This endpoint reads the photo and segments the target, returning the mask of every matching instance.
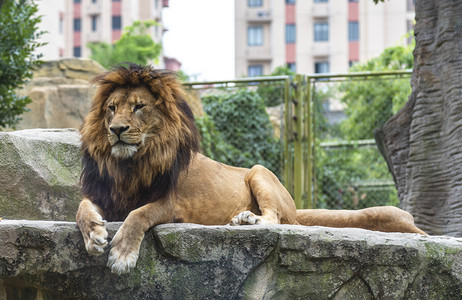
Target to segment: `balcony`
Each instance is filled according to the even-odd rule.
[[[247,47],[245,52],[246,58],[247,60],[258,61],[271,60],[272,56],[271,55],[271,51],[270,47],[258,46],[254,46],[256,47]]]
[[[92,15],[101,14],[102,10],[102,6],[99,0],[97,3],[91,3],[86,6],[86,12],[88,15]]]
[[[258,23],[264,23],[271,22],[272,17],[271,10],[250,10],[246,12],[246,16],[247,22]]]
[[[314,42],[312,45],[312,49],[311,54],[316,57],[324,56],[328,56],[330,52],[330,44],[327,40],[326,42]]]
[[[101,42],[103,38],[102,39],[102,34],[99,32],[89,32],[91,33],[87,33],[86,36],[87,42]]]
[[[329,7],[328,3],[315,3],[312,7],[312,16],[315,18],[327,18],[329,15]]]

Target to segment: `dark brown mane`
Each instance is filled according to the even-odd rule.
[[[174,72],[166,70],[157,70],[149,66],[142,66],[131,64],[127,67],[120,66],[95,78],[92,82],[98,85],[98,89],[93,99],[90,111],[81,127],[82,153],[83,151],[81,182],[83,195],[91,200],[103,210],[103,216],[109,221],[120,221],[125,219],[129,212],[147,203],[171,196],[172,192],[176,189],[180,172],[188,167],[193,153],[199,151],[199,138],[192,111],[184,100],[182,88]],[[107,131],[104,126],[105,102],[109,96],[116,88],[133,87],[142,85],[148,87],[152,94],[152,99],[167,118],[168,129],[158,134],[131,158],[127,159],[116,159],[111,156],[111,148],[107,139]]]

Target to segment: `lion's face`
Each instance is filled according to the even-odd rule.
[[[109,143],[112,148],[111,153],[114,157],[123,159],[131,157],[137,152],[139,148],[144,146],[147,139],[153,134],[160,131],[162,126],[162,121],[161,112],[155,107],[153,96],[146,86],[138,86],[131,88],[119,87],[110,95],[105,104],[105,125]]]

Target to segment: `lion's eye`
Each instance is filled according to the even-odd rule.
[[[109,105],[108,108],[110,111],[114,112],[115,110],[115,106],[113,105]]]
[[[140,103],[138,104],[136,104],[134,108],[134,112],[135,111],[142,109],[145,105]]]

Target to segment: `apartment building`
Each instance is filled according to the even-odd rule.
[[[89,43],[98,42],[115,43],[121,36],[123,28],[130,25],[135,21],[155,20],[158,24],[162,24],[162,9],[168,6],[168,0],[63,0],[59,1],[51,0],[42,0],[38,2],[39,13],[43,17],[39,29],[47,31],[42,37],[41,41],[48,42],[46,46],[40,48],[39,51],[44,54],[43,59],[48,60],[69,57],[87,57],[91,56],[91,50],[85,46]],[[161,43],[164,30],[163,26],[151,28],[153,40]]]
[[[387,47],[410,42],[404,37],[413,27],[415,0],[390,0],[376,5],[372,0],[235,0],[235,76],[250,76],[269,75],[276,67],[284,65],[299,73],[333,73],[348,72],[349,67],[356,62],[361,62],[377,56]]]

